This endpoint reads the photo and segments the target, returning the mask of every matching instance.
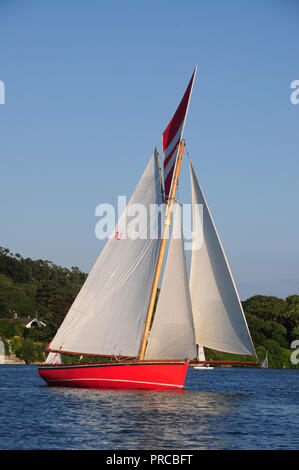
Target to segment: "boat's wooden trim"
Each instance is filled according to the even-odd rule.
[[[122,360],[124,361],[117,361],[93,363],[81,363],[83,362],[71,364],[39,364],[37,368],[55,368],[70,369],[74,368],[99,367],[122,366],[127,366],[138,365],[142,366],[147,365],[161,365],[165,364],[169,365],[171,364],[180,365],[184,365],[188,362],[184,360],[146,360],[142,361],[134,360],[129,361]]]
[[[75,352],[60,350],[53,349],[49,347],[48,346],[45,350],[48,352],[63,354],[79,356],[94,357],[112,358],[112,359],[116,360],[117,359],[122,360],[127,359],[129,360],[137,358],[130,356],[117,356],[111,355],[95,354],[80,352]]]

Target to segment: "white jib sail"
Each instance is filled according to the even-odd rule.
[[[151,237],[150,233],[154,234],[155,224],[160,228],[160,219],[156,210],[154,218],[149,207],[154,204],[162,205],[161,190],[157,160],[153,155],[148,165],[115,229],[116,237],[111,236],[91,271],[50,346],[50,350],[59,350],[73,353],[128,356],[134,356],[138,354],[143,333],[155,267],[161,241],[161,237]],[[143,205],[144,217],[139,216],[138,233],[145,233],[145,237],[132,239],[132,222],[136,219],[135,204]],[[122,234],[126,230],[126,239]]]
[[[172,236],[170,241],[167,259],[156,311],[145,356],[146,359],[183,359],[187,358],[191,359],[196,357],[196,350],[195,337],[186,263],[181,225],[180,207],[176,204],[174,219]]]
[[[197,204],[203,206],[201,226],[193,227],[193,231],[202,230],[202,247],[192,250],[190,278],[190,291],[195,328],[196,340],[197,344],[216,350],[233,353],[256,355],[242,307],[232,276],[221,242],[205,199],[198,182],[190,161],[193,213]]]

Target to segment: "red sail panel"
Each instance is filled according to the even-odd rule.
[[[178,153],[180,143],[183,133],[185,121],[192,90],[194,80],[196,72],[196,67],[184,95],[174,115],[163,133],[162,140],[162,147],[164,154],[164,176],[165,198],[165,202],[167,202],[170,193],[172,182],[173,174]]]

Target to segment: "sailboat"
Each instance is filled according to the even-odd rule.
[[[189,364],[205,364],[197,356],[197,344],[223,351],[256,356],[253,344],[232,275],[207,205],[190,160],[194,233],[203,231],[203,243],[201,247],[194,246],[192,253],[190,280],[188,276],[182,231],[180,203],[175,199],[185,144],[183,134],[187,114],[197,68],[195,69],[180,104],[162,135],[163,161],[163,177],[156,148],[124,212],[47,350],[51,354],[68,354],[98,357],[100,362],[69,364],[47,362],[38,368],[39,375],[48,385],[55,386],[102,388],[183,389]],[[139,203],[146,209],[146,215],[139,220],[139,230],[147,235],[140,237],[132,228],[132,209]],[[202,227],[198,221],[194,207],[203,206]],[[160,278],[164,261],[165,265],[158,302],[154,312]],[[150,210],[152,205],[163,208],[153,214]],[[167,251],[171,226],[172,231]],[[131,236],[125,235],[131,231]]]
[[[197,357],[200,362],[201,360],[201,364],[194,365],[194,369],[197,370],[211,370],[215,369],[208,363],[206,363],[206,361],[204,349],[203,347],[199,345],[198,348],[198,353]]]
[[[264,369],[268,368],[268,351],[267,349],[265,357],[262,363],[261,364],[261,368],[265,368]]]

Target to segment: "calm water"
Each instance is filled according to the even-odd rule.
[[[46,386],[39,377],[36,366],[0,365],[0,449],[113,449],[117,450],[138,449],[299,449],[299,427],[298,423],[299,403],[298,394],[299,370],[221,369],[217,368],[209,371],[197,371],[189,368],[186,383],[186,391],[178,392],[91,390],[51,387]]]

